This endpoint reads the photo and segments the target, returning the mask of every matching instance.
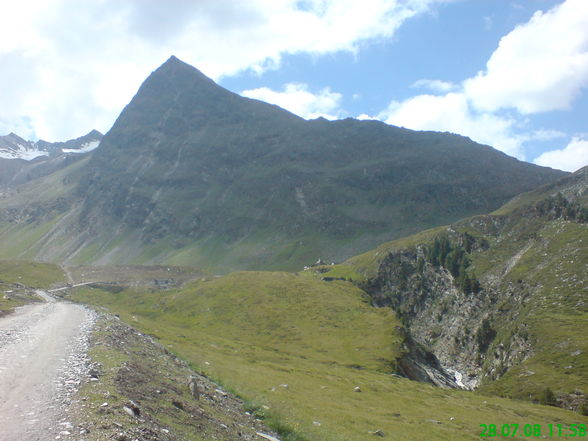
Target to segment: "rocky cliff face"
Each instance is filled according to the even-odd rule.
[[[411,239],[385,245],[374,252],[348,261],[349,266],[366,269],[359,263],[376,259],[376,271],[362,283],[376,305],[392,307],[403,321],[407,335],[405,363],[407,376],[451,387],[451,380],[461,388],[479,388],[496,393],[543,402],[549,401],[546,397],[556,397],[548,403],[578,410],[582,408],[588,385],[585,332],[588,313],[588,167],[557,183],[520,196],[495,213],[471,218]]]
[[[412,249],[391,253],[381,263],[377,277],[370,282],[369,290],[376,304],[390,306],[399,314],[409,331],[411,338],[435,356],[442,371],[452,376],[459,387],[470,389],[476,388],[483,378],[498,379],[508,368],[533,354],[524,325],[514,333],[507,347],[503,344],[492,345],[496,336],[495,323],[496,307],[500,304],[500,320],[516,320],[518,314],[514,306],[523,304],[530,293],[511,286],[506,290],[495,284],[493,280],[476,281],[481,285],[474,289],[463,289],[458,278],[442,265],[436,265],[427,259],[427,246],[421,245]],[[452,232],[447,237],[454,248],[459,247],[470,236]],[[480,240],[467,254],[482,253],[487,244]]]

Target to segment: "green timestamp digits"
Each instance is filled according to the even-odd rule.
[[[479,436],[483,438],[498,437],[570,437],[587,437],[587,428],[586,424],[572,424],[568,425],[558,424],[526,424],[522,425],[518,424],[504,424],[500,425],[492,424],[480,424],[482,431]]]

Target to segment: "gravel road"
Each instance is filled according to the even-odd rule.
[[[44,291],[37,291],[38,295],[45,299],[46,303],[29,305],[19,308],[12,314],[0,319],[0,441],[30,441],[60,439],[74,439],[74,429],[67,419],[68,411],[75,393],[87,375],[87,358],[88,338],[95,321],[95,313],[79,305],[56,301]]]

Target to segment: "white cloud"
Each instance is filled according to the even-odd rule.
[[[546,129],[530,130],[523,114],[567,108],[584,87],[588,86],[588,0],[568,0],[545,13],[536,12],[529,22],[521,25],[501,39],[499,46],[489,59],[486,70],[458,85],[437,80],[423,79],[414,83],[412,87],[426,87],[440,95],[426,94],[415,96],[400,102],[394,101],[377,118],[391,124],[404,126],[411,129],[448,131],[468,136],[478,142],[488,144],[520,159],[525,159],[524,144],[531,141],[544,141],[564,137],[564,133]],[[505,109],[510,112],[505,116]]]
[[[428,89],[434,92],[438,92],[445,93],[454,90],[458,87],[454,83],[438,80],[422,79],[415,82],[411,85],[411,88],[423,88]]]
[[[355,117],[356,119],[361,120],[376,120],[380,121],[382,119],[376,116],[372,116],[367,114],[360,114],[359,116]]]
[[[401,126],[416,130],[425,130],[446,131],[467,136],[477,142],[490,145],[509,154],[520,158],[524,157],[521,147],[524,140],[513,133],[515,120],[484,112],[477,112],[469,106],[467,95],[457,92],[439,96],[431,95],[419,95],[401,102],[392,102],[386,110],[379,114],[378,118],[390,124]]]
[[[548,141],[559,138],[565,138],[568,136],[564,132],[548,129],[539,129],[535,130],[527,135],[527,140]]]
[[[486,70],[465,82],[465,92],[477,108],[487,111],[493,111],[503,108],[516,108],[519,112],[526,114],[561,109],[567,109],[584,87],[588,86],[588,2],[584,0],[568,0],[545,13],[539,11],[534,14],[530,21],[517,27],[500,41],[499,45],[487,63]]]
[[[51,140],[66,139],[92,128],[106,131],[145,77],[172,54],[193,65],[215,79],[249,69],[259,72],[279,66],[283,54],[308,53],[320,55],[341,51],[355,52],[366,41],[391,37],[406,20],[428,11],[434,5],[455,0],[327,0],[253,0],[246,2],[227,0],[203,0],[195,1],[173,0],[104,0],[97,2],[81,2],[77,0],[21,0],[17,2],[0,2],[0,53],[0,85],[0,121],[14,121],[29,117],[33,130],[21,136],[28,137],[36,135]]]
[[[588,140],[574,137],[571,141],[565,148],[546,152],[542,154],[534,160],[535,164],[554,168],[572,172],[588,165]]]
[[[342,95],[332,91],[328,88],[325,88],[316,93],[309,92],[307,84],[293,83],[285,84],[284,90],[280,92],[265,87],[261,88],[246,90],[241,93],[244,96],[260,100],[277,105],[295,114],[307,119],[312,119],[322,117],[332,120],[341,117],[341,112],[340,103]]]
[[[525,121],[512,114],[506,115],[495,112],[489,112],[477,110],[467,95],[463,90],[439,95],[424,94],[412,97],[403,101],[392,101],[387,108],[375,117],[387,123],[416,130],[426,130],[445,131],[466,136],[479,143],[489,145],[521,160],[525,160],[524,143],[532,141],[546,141],[568,137],[564,132],[548,129],[540,129],[530,130]],[[375,119],[367,115],[360,115],[357,119]]]

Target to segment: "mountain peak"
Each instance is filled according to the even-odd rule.
[[[151,76],[161,76],[168,77],[171,79],[185,81],[193,81],[200,80],[209,83],[209,85],[213,85],[218,87],[215,82],[193,66],[172,55],[158,68],[153,72]]]
[[[179,68],[177,67],[187,66],[192,67],[178,58],[174,55],[171,55],[160,67],[159,69],[165,67],[169,68],[172,67]]]
[[[152,72],[142,84],[136,94],[120,115],[110,131],[105,136],[102,152],[107,152],[111,147],[110,140],[117,139],[117,146],[124,144],[134,145],[133,137],[126,138],[122,133],[140,132],[159,133],[163,131],[179,136],[192,131],[194,127],[199,127],[213,119],[223,119],[229,114],[233,115],[240,113],[234,109],[236,101],[246,100],[220,86],[197,69],[172,55],[165,62]]]
[[[276,106],[240,96],[215,84],[197,69],[172,56],[148,77],[89,159],[79,166],[72,200],[79,197],[81,206],[71,218],[71,229],[81,232],[89,224],[97,234],[69,241],[67,236],[54,242],[64,256],[103,242],[130,244],[107,251],[96,258],[130,262],[146,250],[159,250],[153,259],[182,255],[183,263],[209,266],[222,265],[229,269],[259,269],[265,264],[289,270],[307,264],[308,256],[319,255],[332,261],[344,259],[384,240],[495,209],[519,193],[553,181],[566,173],[526,164],[461,137],[429,132],[415,132],[372,121],[345,120],[329,123],[323,120],[307,121]],[[216,263],[209,263],[207,252],[223,241]],[[87,151],[99,145],[87,139],[77,149]]]
[[[0,137],[9,140],[10,140],[13,142],[27,143],[27,141],[15,133],[13,132],[8,133],[10,134]]]
[[[168,59],[164,64],[171,64],[178,63],[187,64],[185,63],[177,57],[175,55],[171,55]]]
[[[85,135],[85,137],[94,137],[98,139],[101,139],[103,136],[103,134],[97,130],[96,129],[92,129],[90,132]]]

